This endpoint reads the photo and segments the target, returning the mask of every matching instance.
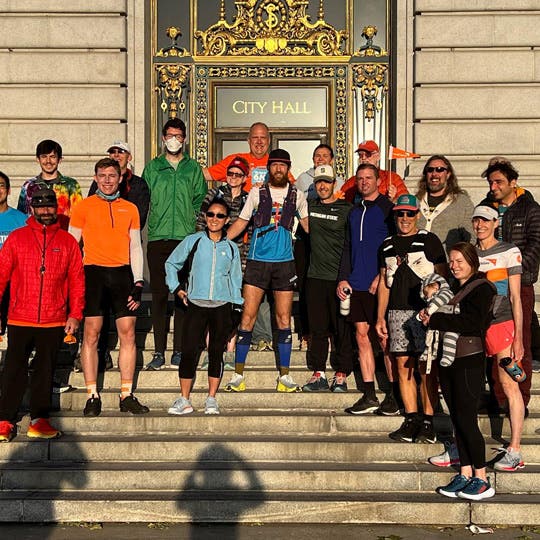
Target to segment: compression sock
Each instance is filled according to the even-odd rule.
[[[89,398],[94,397],[98,397],[97,386],[97,382],[95,381],[91,381],[87,383],[86,382],[87,396]]]
[[[280,376],[287,375],[289,371],[290,362],[292,350],[292,336],[291,329],[290,328],[286,329],[278,329],[278,337],[277,342],[279,355],[280,365]]]
[[[252,331],[243,330],[239,329],[238,334],[236,345],[235,360],[235,372],[241,375],[243,375],[246,359],[250,348],[252,336]]]
[[[369,399],[373,401],[377,399],[375,389],[375,384],[372,380],[371,382],[364,382],[363,386],[364,388],[364,393]]]

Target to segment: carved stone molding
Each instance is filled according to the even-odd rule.
[[[206,56],[339,56],[344,54],[344,43],[348,36],[347,31],[337,30],[325,21],[323,0],[320,0],[317,21],[312,23],[307,12],[308,0],[235,0],[236,14],[231,24],[225,20],[225,2],[221,0],[220,7],[220,17],[217,23],[204,30],[198,30],[195,34],[201,45],[196,55]]]
[[[364,117],[369,121],[373,120],[377,112],[382,109],[384,99],[388,91],[388,64],[378,63],[366,63],[353,65],[353,82],[354,86],[359,87],[364,109]]]

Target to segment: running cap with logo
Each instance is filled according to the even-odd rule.
[[[418,211],[419,207],[417,198],[413,195],[409,194],[404,194],[399,197],[392,211],[405,210],[409,210]]]
[[[33,208],[44,207],[57,207],[57,200],[55,192],[53,190],[46,188],[42,188],[35,191],[32,195],[30,204]]]
[[[375,152],[379,152],[379,147],[375,141],[373,140],[365,140],[360,143],[356,151],[357,153],[361,151],[369,152],[370,154]]]
[[[131,155],[131,151],[129,146],[127,142],[121,141],[114,141],[112,145],[108,148],[107,153],[111,153],[112,150],[116,148],[122,150],[123,150]]]
[[[494,220],[498,220],[498,211],[490,206],[480,205],[475,207],[472,218],[478,217],[489,221]]]
[[[321,165],[316,168],[314,174],[314,178],[313,182],[316,183],[320,181],[324,181],[330,183],[335,181],[335,177],[333,169],[331,165]]]
[[[271,151],[268,158],[267,165],[269,167],[271,163],[281,162],[289,166],[289,168],[291,164],[291,160],[289,152],[280,148],[278,148]]]
[[[237,156],[232,159],[227,168],[227,171],[232,168],[237,168],[241,170],[245,176],[249,176],[249,165],[245,159],[239,156]]]

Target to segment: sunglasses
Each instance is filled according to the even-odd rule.
[[[217,213],[209,211],[207,213],[206,211],[206,216],[210,218],[214,218],[223,219],[227,218],[227,215],[222,213]]]
[[[395,211],[396,218],[397,217],[401,217],[399,218],[408,217],[414,217],[417,215],[418,211],[410,210],[398,210],[400,211]]]
[[[440,167],[427,167],[426,170],[427,173],[432,173],[434,172],[441,173],[449,170],[445,167],[438,166]]]
[[[227,176],[233,178],[243,178],[245,175],[243,173],[233,172],[227,171]]]
[[[109,153],[110,155],[115,154],[126,154],[127,152],[126,150],[117,148],[113,148]]]

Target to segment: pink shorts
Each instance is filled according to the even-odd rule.
[[[487,356],[494,356],[512,345],[514,337],[514,331],[515,329],[513,320],[493,324],[489,327],[486,333],[485,342],[486,352]]]

